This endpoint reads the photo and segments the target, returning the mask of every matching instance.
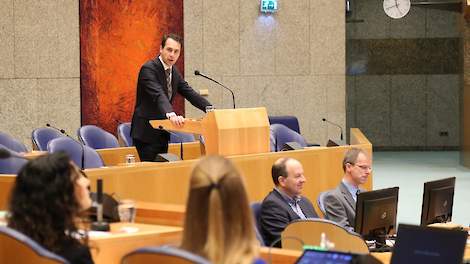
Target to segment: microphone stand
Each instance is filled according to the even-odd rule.
[[[80,167],[82,170],[85,169],[84,158],[85,160],[85,152],[83,144],[77,140],[73,138],[69,135],[68,135],[64,129],[60,129],[51,125],[48,123],[47,122],[46,126],[55,129],[66,136],[78,143],[80,143],[79,144],[81,148],[81,165]]]
[[[92,223],[91,226],[91,230],[96,231],[109,231],[110,229],[110,224],[103,220],[103,180],[99,177],[97,180],[97,221]]]
[[[326,122],[335,126],[337,126],[340,130],[340,140],[343,141],[343,130],[341,126],[326,119],[327,118],[322,118],[322,121],[325,122]]]
[[[160,125],[158,128],[161,130],[165,131],[176,137],[180,140],[180,159],[183,160],[183,141],[181,137],[175,133],[171,131],[164,129],[164,127]]]
[[[229,88],[217,81],[201,73],[197,70],[195,70],[194,74],[197,76],[201,76],[219,85],[224,88],[230,92],[232,96],[233,108],[234,109],[236,108],[235,103],[235,99],[233,91]]]

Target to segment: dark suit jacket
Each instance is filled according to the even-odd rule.
[[[168,94],[167,83],[163,65],[157,56],[155,59],[147,62],[141,67],[138,78],[136,97],[136,101],[131,128],[131,136],[141,141],[149,143],[156,143],[161,142],[166,145],[170,136],[167,132],[153,129],[149,123],[149,120],[160,119],[166,119],[166,113],[174,112]],[[204,111],[206,106],[211,105],[208,101],[191,88],[185,80],[184,80],[175,66],[172,66],[172,100],[178,92],[180,94],[196,107]]]
[[[261,232],[265,242],[266,246],[270,246],[276,239],[280,238],[282,232],[289,223],[300,218],[292,209],[288,203],[283,198],[279,192],[273,189],[267,196],[262,203],[260,216],[261,228]],[[319,218],[311,202],[307,198],[302,196],[299,205],[301,207],[302,211],[307,218]],[[279,242],[274,245],[276,247],[281,247],[281,243]]]
[[[333,221],[343,226],[350,231],[354,231],[355,219],[355,215],[356,203],[345,185],[341,182],[336,188],[325,195],[324,202],[325,212],[326,210],[325,218]]]
[[[58,254],[67,260],[72,264],[93,264],[94,262],[91,255],[89,248],[83,245],[71,244],[69,244],[64,246],[62,250],[58,252]]]

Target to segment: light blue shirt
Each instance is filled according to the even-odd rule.
[[[277,188],[274,188],[277,192],[281,194],[282,198],[287,202],[292,209],[300,218],[301,219],[307,219],[300,207],[299,203],[301,199],[300,195],[293,198],[292,198],[280,190],[276,187]]]
[[[357,194],[359,190],[359,192],[362,191],[358,188],[352,185],[343,179],[342,178],[342,182],[346,187],[351,194],[355,202],[356,201],[357,203]]]

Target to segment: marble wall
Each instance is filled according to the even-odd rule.
[[[459,104],[462,69],[461,59],[462,55],[459,21],[462,14],[448,10],[436,9],[436,5],[425,8],[421,6],[412,5],[409,15],[397,20],[388,18],[383,11],[381,1],[355,0],[352,15],[349,19],[364,22],[346,24],[347,44],[347,83],[346,87],[347,101],[347,127],[358,127],[362,129],[377,149],[457,149],[460,144],[460,123]]]
[[[467,8],[467,15],[465,19],[462,17],[460,21],[460,25],[463,33],[462,36],[462,42],[461,49],[462,47],[463,56],[462,60],[464,73],[462,77],[461,109],[461,145],[460,160],[461,164],[469,168],[470,168],[470,4]]]
[[[2,99],[0,106],[0,130],[10,134],[23,142],[31,149],[31,133],[33,129],[49,123],[66,130],[70,134],[75,134],[76,129],[80,126],[80,102],[79,35],[78,0],[0,0],[0,92]]]
[[[328,138],[338,139],[339,135],[338,128],[329,126],[320,120],[324,117],[343,126],[345,126],[345,11],[344,0],[311,0],[279,1],[279,12],[272,15],[262,15],[259,11],[259,1],[248,0],[232,1],[205,0],[186,0],[184,4],[184,37],[185,73],[186,79],[195,89],[209,89],[208,99],[218,108],[231,108],[232,104],[230,93],[207,80],[193,75],[194,70],[199,70],[224,84],[234,90],[237,107],[266,107],[269,115],[296,115],[299,119],[301,132],[309,141],[325,144]],[[186,112],[188,117],[197,117],[203,114],[186,102]]]

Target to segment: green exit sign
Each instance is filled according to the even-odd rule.
[[[261,12],[266,13],[272,13],[277,12],[278,8],[278,1],[276,0],[261,0],[260,6]]]

